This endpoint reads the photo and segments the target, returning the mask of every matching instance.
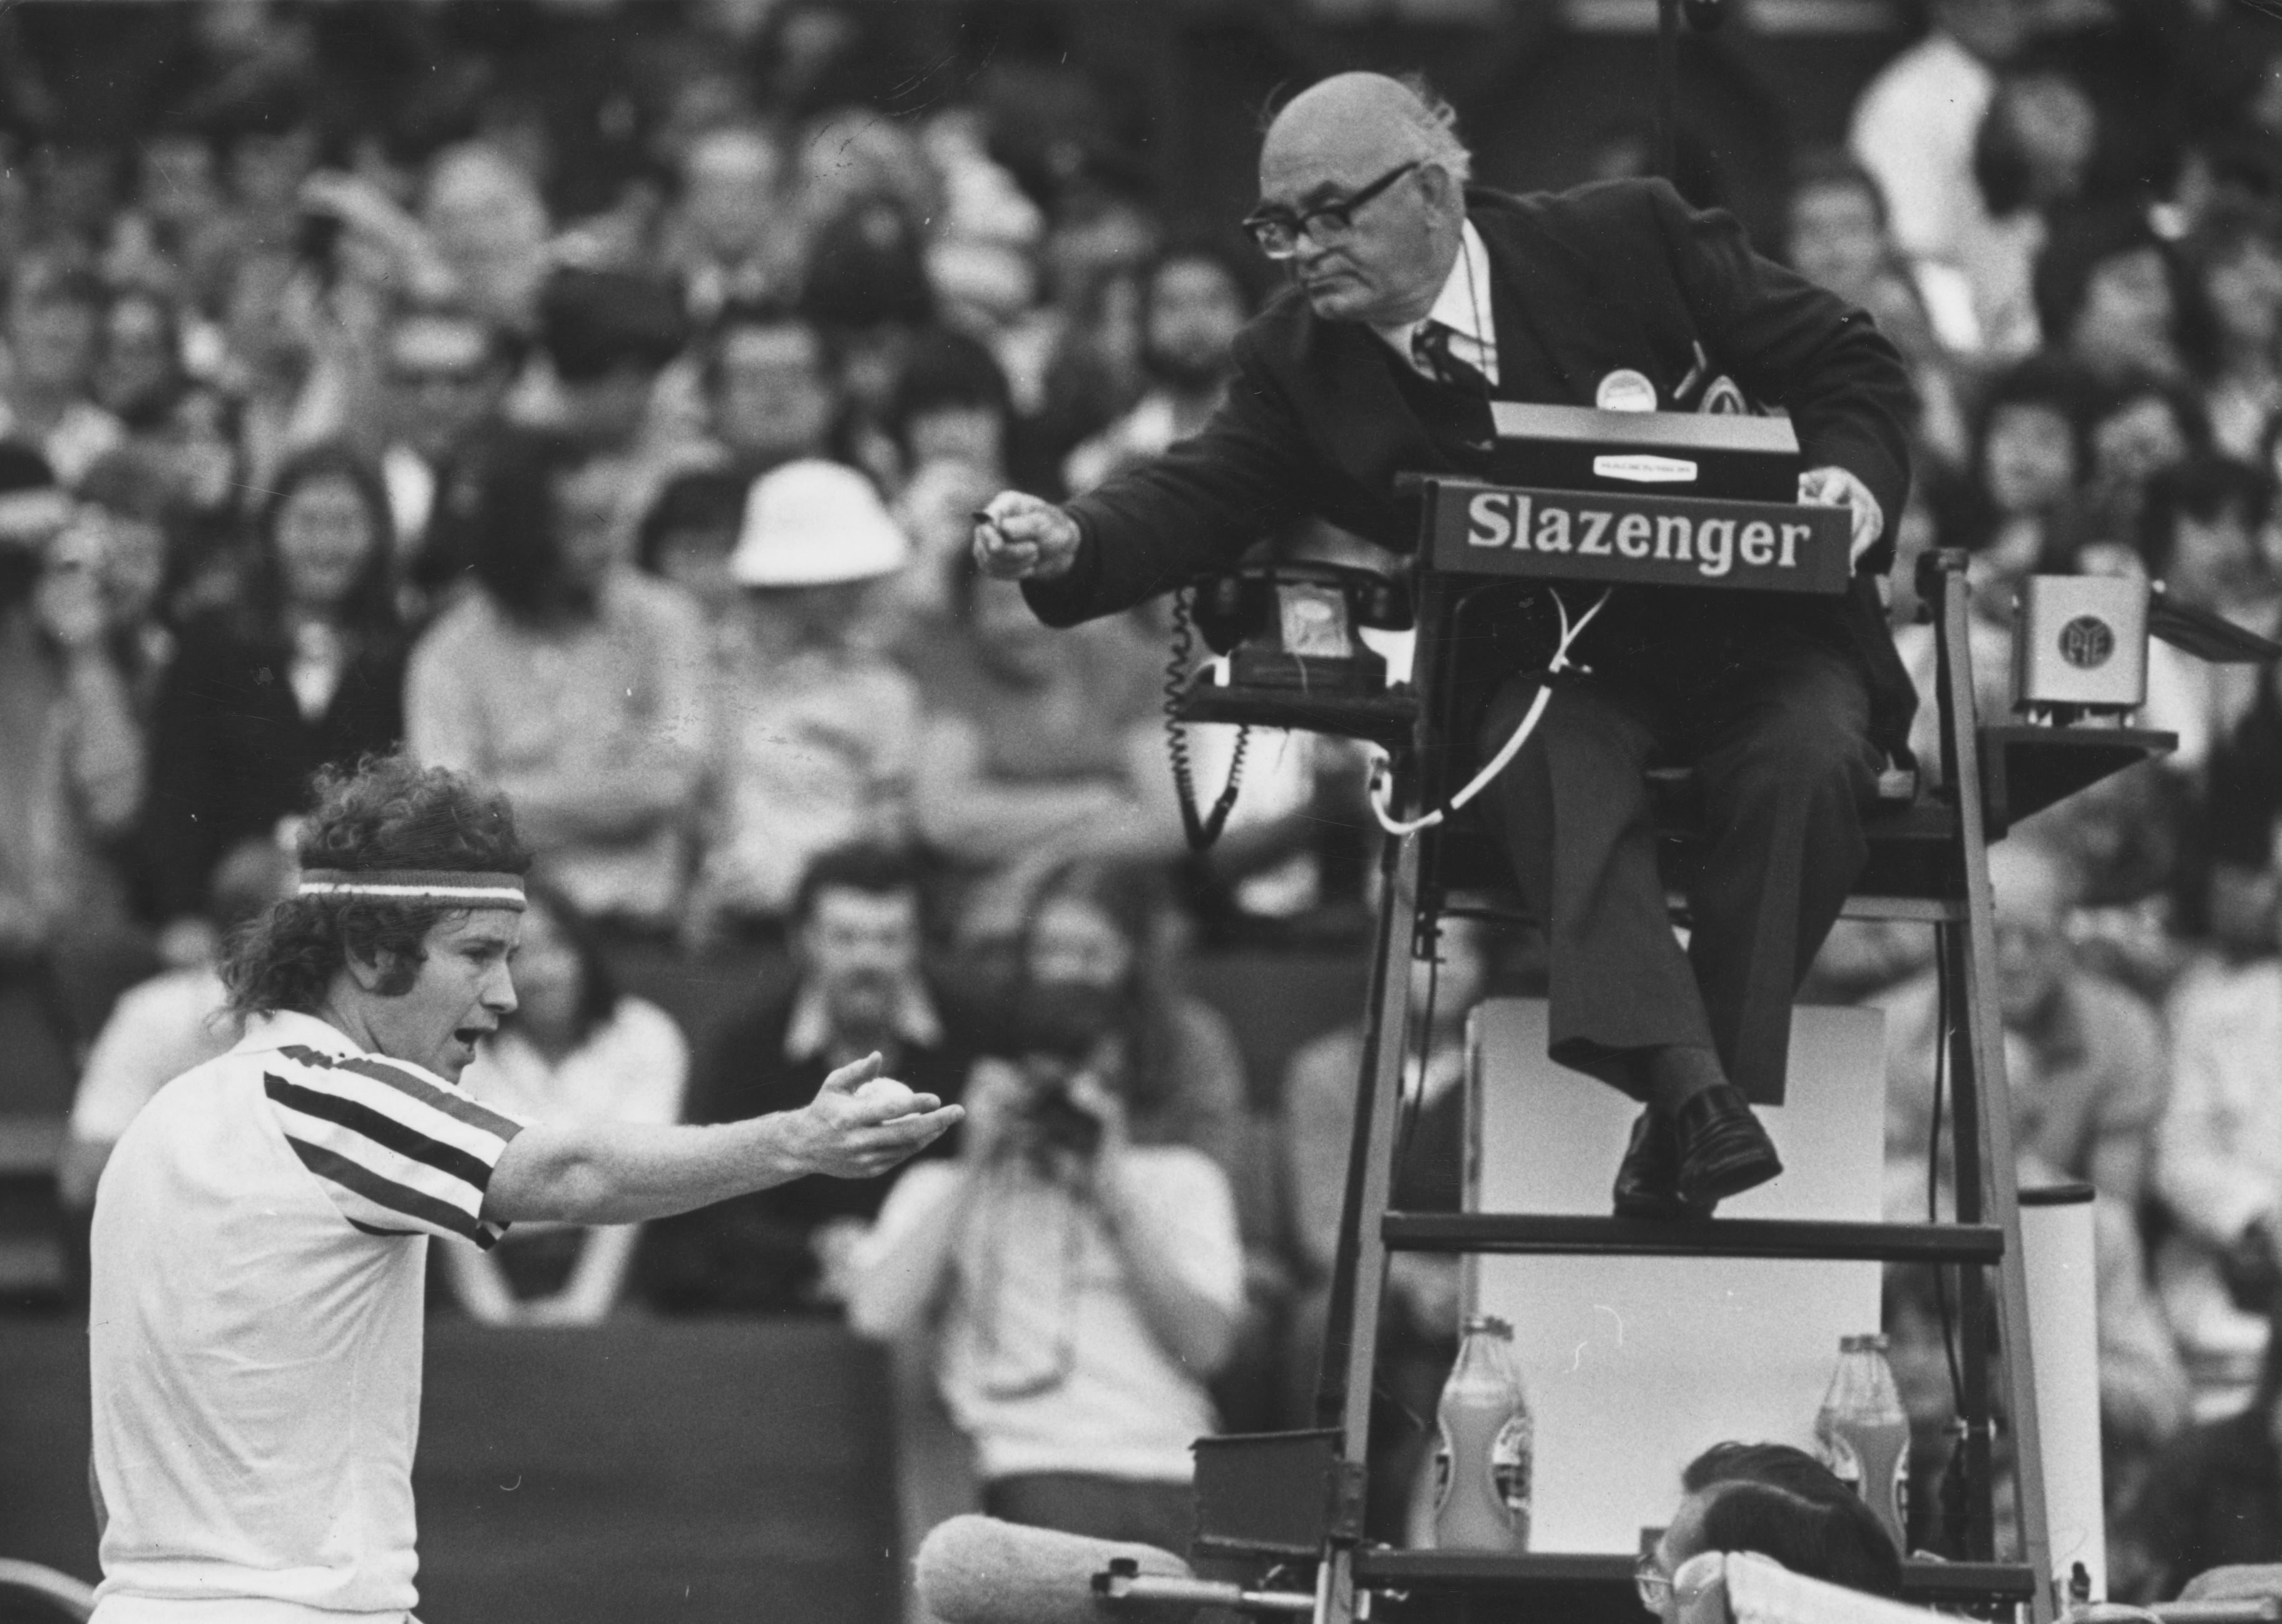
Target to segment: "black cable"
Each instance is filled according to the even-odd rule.
[[[1238,797],[1251,730],[1248,724],[1239,727],[1232,753],[1227,783],[1208,815],[1200,816],[1197,808],[1193,771],[1185,722],[1179,714],[1179,706],[1188,687],[1195,641],[1191,606],[1194,588],[1183,586],[1173,595],[1173,634],[1163,683],[1164,728],[1185,837],[1191,852],[1202,853],[1218,841]]]

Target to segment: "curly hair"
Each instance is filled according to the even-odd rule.
[[[532,866],[506,799],[445,768],[423,766],[405,753],[321,768],[312,783],[317,805],[302,828],[298,851],[301,866],[367,872],[390,869],[524,874]],[[221,970],[232,1011],[242,1015],[289,1010],[312,1013],[321,1006],[330,984],[352,958],[383,967],[377,989],[385,997],[408,992],[424,959],[423,941],[439,921],[460,910],[448,905],[294,896],[276,903],[231,934]]]

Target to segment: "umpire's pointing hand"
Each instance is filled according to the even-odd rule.
[[[1080,534],[1076,521],[1059,507],[1021,492],[1002,492],[977,514],[973,551],[980,571],[997,579],[1053,579],[1066,573],[1075,561]]]

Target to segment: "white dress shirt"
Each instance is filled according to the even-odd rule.
[[[1500,381],[1493,304],[1491,264],[1486,248],[1471,220],[1463,222],[1461,250],[1432,309],[1422,321],[1372,327],[1409,366],[1418,368],[1412,344],[1418,330],[1429,322],[1438,322],[1451,330],[1450,353],[1455,359],[1471,365],[1494,385]]]

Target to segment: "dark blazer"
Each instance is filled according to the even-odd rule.
[[[1915,696],[1893,650],[1872,579],[1888,567],[1908,486],[1906,421],[1913,402],[1903,361],[1866,313],[1754,253],[1732,215],[1691,211],[1663,181],[1619,181],[1556,195],[1469,191],[1469,211],[1491,257],[1501,398],[1590,407],[1601,378],[1625,367],[1655,384],[1660,410],[1691,409],[1709,379],[1726,375],[1752,400],[1788,409],[1807,467],[1840,465],[1859,477],[1882,506],[1889,532],[1863,560],[1854,590],[1834,614],[1869,678],[1881,742],[1901,742]],[[1199,434],[1068,504],[1083,536],[1073,571],[1060,579],[1026,585],[1031,606],[1048,625],[1065,626],[1123,609],[1234,561],[1250,545],[1292,520],[1312,514],[1399,552],[1416,546],[1417,505],[1394,490],[1397,473],[1481,471],[1465,442],[1489,440],[1486,404],[1453,402],[1480,416],[1455,436],[1435,416],[1409,368],[1366,326],[1319,320],[1295,288],[1278,299],[1238,337],[1236,377],[1222,406]]]
[[[319,766],[396,747],[402,740],[405,648],[397,638],[355,653],[324,713],[313,720],[304,718],[290,685],[291,656],[281,640],[256,635],[236,616],[216,616],[189,626],[159,696],[153,727],[151,793],[145,813],[145,840],[157,902],[167,918],[204,912],[214,866],[240,841],[270,835],[282,818],[309,807],[309,778]]]

